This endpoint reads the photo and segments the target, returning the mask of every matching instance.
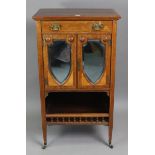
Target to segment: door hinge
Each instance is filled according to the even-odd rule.
[[[46,44],[46,41],[44,37],[42,40],[42,46],[43,48]]]
[[[110,78],[108,74],[107,76],[107,82],[109,85],[110,82]]]
[[[49,80],[45,79],[44,80],[45,85],[48,85],[48,81]]]
[[[112,40],[109,40],[108,43],[111,47],[112,44]]]

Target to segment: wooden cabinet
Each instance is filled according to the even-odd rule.
[[[113,118],[114,96],[115,59],[116,51],[116,32],[117,20],[121,18],[114,10],[110,9],[40,9],[32,18],[36,20],[37,32],[38,56],[39,75],[40,85],[41,108],[42,118],[42,124],[44,144],[43,148],[45,148],[47,143],[47,125],[52,124],[94,124],[107,125],[109,128],[109,146],[112,148],[111,142],[112,138]]]

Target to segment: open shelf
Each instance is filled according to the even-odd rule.
[[[109,113],[109,98],[106,93],[100,92],[81,92],[83,93],[77,92],[52,92],[54,93],[49,93],[47,97],[46,98],[46,119],[48,123],[59,124],[94,124],[92,123],[99,124],[105,124],[105,120],[106,122],[108,121]]]

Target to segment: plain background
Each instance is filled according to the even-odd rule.
[[[137,0],[130,0],[128,5],[129,7],[129,28],[128,32],[129,46],[129,78],[128,86],[129,94],[129,137],[128,141],[129,143],[129,155],[138,154],[144,155],[149,154],[155,154],[154,144],[155,130],[154,117],[155,119],[155,96],[154,98],[155,74],[154,70],[155,62],[154,60],[155,56],[154,38],[155,34],[154,5],[154,1],[150,0],[145,1]],[[0,114],[1,130],[0,135],[1,139],[0,144],[1,148],[0,153],[8,155],[12,154],[21,155],[26,155],[26,85],[26,9],[26,1],[13,0],[15,1],[0,1],[1,7],[0,11],[1,17],[0,33],[1,35],[0,40],[1,44],[0,61],[0,69],[1,73],[0,80],[0,104],[1,102]],[[115,126],[114,137],[115,141],[113,141],[115,148],[112,152],[108,150],[109,153],[105,153],[106,148],[101,143],[97,143],[96,147],[94,139],[92,144],[89,148],[89,152],[86,152],[86,146],[82,145],[87,155],[91,151],[93,152],[89,154],[126,154],[127,152],[117,146],[123,146],[127,144],[127,141],[126,130],[122,130],[126,123],[126,119],[121,117],[124,121],[124,122],[115,116]],[[39,115],[36,115],[37,118],[33,119],[37,125],[29,124],[29,132],[27,132],[27,150],[27,154],[33,154],[40,150],[40,146],[33,141],[38,137],[39,143],[41,140],[39,136],[41,131],[36,130],[36,127],[40,126],[40,120],[36,121]],[[56,150],[55,143],[52,143],[53,149],[51,148],[47,151],[40,151],[40,154],[54,154],[58,153],[63,154],[75,154],[68,151],[74,146],[68,147],[67,143],[68,152],[65,151],[59,143],[57,152],[53,151]],[[82,148],[80,153],[80,151],[76,149],[79,143],[77,139],[77,144],[74,148],[74,152],[77,151],[78,153],[85,154]],[[120,114],[122,115],[120,110],[119,112],[115,111],[115,115]],[[31,114],[34,118],[32,111],[28,111],[28,115]],[[116,103],[116,108],[121,106],[118,106],[122,102]],[[116,135],[123,138],[124,140],[116,138]],[[35,104],[38,108],[38,103],[27,103],[30,104]],[[29,146],[33,147],[32,152]],[[69,139],[70,143],[74,140]],[[118,127],[117,123],[122,125]],[[75,134],[71,135],[73,139]],[[62,141],[64,146],[65,146],[64,140]],[[83,135],[85,141],[85,133]],[[63,139],[61,137],[58,142]],[[89,134],[90,138],[93,136]],[[60,148],[62,153],[59,152]]]
[[[26,45],[27,51],[26,58],[27,62],[26,71],[27,103],[26,109],[27,111],[27,154],[30,155],[35,153],[40,154],[68,154],[79,154],[83,155],[88,153],[93,155],[94,154],[99,155],[105,153],[111,155],[113,154],[126,155],[128,151],[128,121],[127,102],[128,98],[127,94],[128,72],[128,60],[127,56],[128,44],[128,4],[127,0],[116,0],[118,1],[110,0],[55,0],[49,1],[37,0],[27,0],[27,13],[26,17],[27,23],[27,32]],[[40,109],[39,87],[38,74],[37,57],[36,34],[36,30],[35,23],[32,19],[32,15],[40,8],[113,8],[121,15],[122,19],[118,23],[117,48],[116,73],[115,103],[114,126],[113,137],[113,141],[114,149],[110,150],[103,142],[107,142],[107,127],[97,126],[54,126],[48,127],[48,141],[49,147],[45,150],[41,150],[42,138],[41,126]]]

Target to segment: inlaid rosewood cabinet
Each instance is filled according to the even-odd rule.
[[[54,124],[79,124],[83,125],[88,124],[96,125],[94,124],[105,125],[109,127],[109,145],[111,149],[112,147],[111,143],[112,137],[113,120],[114,98],[115,68],[116,46],[116,34],[117,20],[121,18],[114,10],[110,9],[41,9],[32,17],[36,21],[37,33],[38,56],[41,104],[42,124],[44,145],[43,148],[45,148],[47,144],[47,125]]]

